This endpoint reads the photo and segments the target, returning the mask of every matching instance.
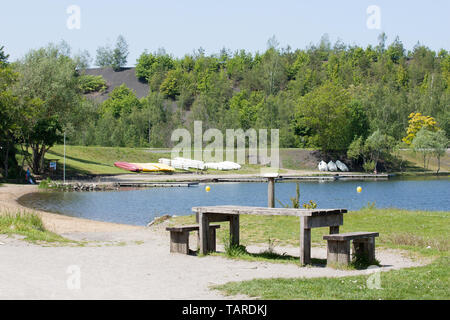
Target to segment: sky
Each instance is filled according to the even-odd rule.
[[[408,51],[418,42],[436,51],[442,48],[450,50],[450,0],[409,1],[403,0],[388,1],[382,0],[331,0],[313,1],[291,0],[229,0],[225,1],[207,0],[169,0],[163,1],[141,0],[13,0],[2,0],[0,7],[0,44],[10,56],[10,62],[20,59],[30,50],[63,40],[69,44],[75,54],[82,50],[88,50],[94,61],[98,46],[113,45],[119,35],[123,35],[129,44],[128,66],[134,66],[139,55],[145,50],[152,52],[162,48],[177,58],[193,52],[201,47],[208,54],[218,53],[224,47],[232,51],[244,49],[253,53],[266,50],[268,38],[275,36],[282,48],[303,49],[312,44],[317,44],[325,33],[334,44],[338,39],[349,45],[377,45],[379,33],[386,32],[388,44],[398,36]],[[79,15],[69,10],[72,5],[79,9]]]

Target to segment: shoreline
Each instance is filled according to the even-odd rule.
[[[92,232],[111,232],[131,230],[142,230],[146,227],[140,226],[136,226],[116,223],[99,221],[82,218],[66,216],[61,214],[53,213],[41,210],[32,209],[19,204],[18,199],[23,196],[30,193],[38,192],[38,185],[25,185],[5,184],[0,187],[0,210],[3,212],[32,212],[38,214],[41,218],[45,226],[48,230],[58,234]]]

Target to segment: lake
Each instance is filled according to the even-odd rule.
[[[156,217],[164,214],[177,215],[192,215],[191,208],[195,206],[220,205],[234,205],[267,206],[267,183],[210,183],[210,192],[205,191],[206,184],[200,184],[195,187],[161,187],[101,192],[61,192],[51,191],[39,192],[26,195],[19,199],[20,204],[33,208],[62,214],[96,220],[137,225],[145,225]],[[357,210],[374,202],[377,208],[387,208],[391,207],[414,210],[450,211],[450,180],[447,176],[441,178],[411,179],[368,180],[362,181],[349,180],[345,181],[310,182],[300,181],[300,199],[301,203],[313,200],[318,204],[318,208],[345,208],[351,210]],[[290,197],[295,197],[296,182],[278,182],[275,188],[275,198],[285,203],[290,203]],[[362,192],[357,194],[356,187],[362,186]],[[277,208],[282,206],[276,201]]]

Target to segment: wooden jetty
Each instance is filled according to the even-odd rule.
[[[199,182],[120,182],[118,183],[120,187],[137,187],[135,188],[142,187],[189,187],[198,186]]]

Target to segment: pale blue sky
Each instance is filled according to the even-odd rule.
[[[176,0],[162,1],[140,0],[13,0],[7,1],[3,0],[0,9],[0,46],[4,45],[11,61],[21,58],[29,49],[41,47],[51,42],[67,41],[74,52],[87,49],[94,60],[97,47],[108,43],[113,44],[120,33],[129,43],[128,65],[134,65],[138,56],[146,49],[153,52],[162,46],[170,53],[178,57],[201,47],[205,49],[207,54],[216,53],[223,47],[233,50],[244,49],[253,52],[265,50],[268,39],[274,34],[282,47],[304,48],[311,43],[317,43],[326,32],[333,44],[339,38],[347,44],[376,45],[378,36],[383,30],[387,34],[389,44],[398,35],[407,49],[411,49],[418,41],[434,50],[450,49],[450,0],[409,1],[403,0],[388,1],[380,0],[305,1],[283,0],[272,1],[260,0],[221,1],[209,0]],[[366,22],[369,16],[365,11],[369,5],[377,5],[381,10],[381,30],[367,29]],[[69,30],[65,24],[69,16],[66,11],[70,5],[78,5],[81,10],[81,29]]]

